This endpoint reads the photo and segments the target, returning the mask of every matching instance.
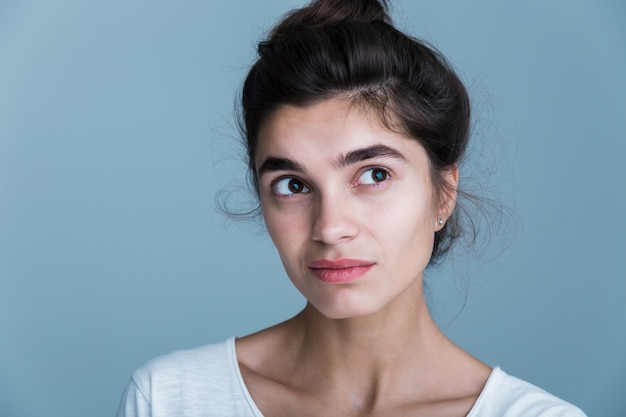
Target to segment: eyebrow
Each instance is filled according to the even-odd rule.
[[[264,174],[268,172],[279,171],[292,171],[302,173],[304,172],[303,166],[298,163],[287,158],[283,158],[275,157],[270,156],[262,163],[258,170],[257,176],[260,177]]]
[[[404,155],[395,149],[384,145],[375,145],[351,151],[339,159],[337,166],[343,167],[378,157],[389,157],[397,159],[406,163],[408,160]]]
[[[396,150],[385,145],[374,145],[372,146],[354,150],[339,158],[335,165],[339,167],[345,167],[360,162],[379,157],[390,157],[405,162],[409,161],[403,154]],[[302,173],[305,171],[302,165],[294,161],[287,158],[274,157],[270,156],[261,164],[258,170],[258,178],[267,172],[280,171],[292,171]]]

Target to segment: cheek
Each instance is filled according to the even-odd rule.
[[[374,224],[380,236],[384,236],[387,247],[396,253],[399,258],[412,259],[421,263],[428,262],[431,254],[434,240],[434,229],[433,210],[429,194],[423,195],[417,194],[404,195],[401,199],[393,200],[397,203],[386,207],[385,213],[380,213],[375,216],[379,221]]]
[[[278,251],[281,258],[284,261],[290,257],[290,253],[294,251],[298,246],[297,242],[302,239],[304,232],[303,223],[302,219],[292,213],[286,213],[275,209],[266,209],[264,206],[263,216],[266,227],[272,241]]]
[[[280,242],[285,238],[280,232],[285,229],[278,223],[279,217],[272,212],[268,212],[264,207],[263,214],[264,222],[267,230],[273,243],[278,247]]]

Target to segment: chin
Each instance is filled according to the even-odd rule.
[[[338,320],[352,319],[366,317],[376,313],[380,309],[362,302],[356,303],[357,302],[345,303],[314,303],[309,302],[309,305],[320,313],[320,314],[329,319]]]

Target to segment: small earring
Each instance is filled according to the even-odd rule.
[[[444,220],[441,218],[439,218],[438,217],[437,222],[439,226],[443,226],[444,224]]]

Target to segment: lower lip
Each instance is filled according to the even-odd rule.
[[[364,275],[371,269],[373,265],[367,265],[363,266],[359,266],[344,268],[310,268],[311,273],[319,280],[326,283],[345,283],[353,281]]]

